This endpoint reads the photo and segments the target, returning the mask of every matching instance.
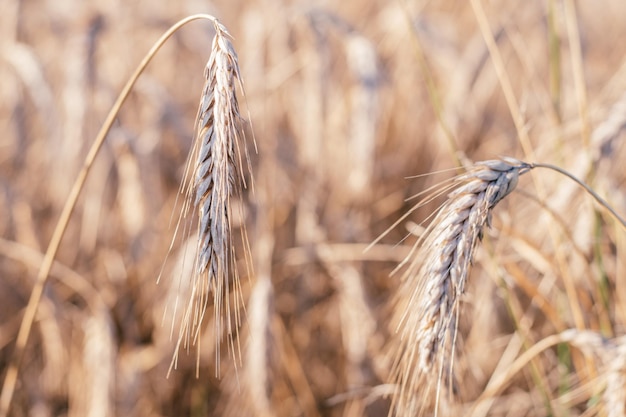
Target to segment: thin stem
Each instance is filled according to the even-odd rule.
[[[127,82],[111,109],[87,155],[64,206],[41,265],[20,326],[15,346],[3,384],[0,396],[0,417],[7,417],[16,385],[19,370],[37,311],[51,267],[82,189],[92,165],[106,137],[122,106],[138,78],[163,44],[179,29],[186,24],[194,20],[205,19],[215,22],[215,17],[205,14],[196,14],[185,18],[177,22],[160,37],[143,59]]]
[[[555,11],[556,7],[555,0],[549,0],[547,14],[548,25],[549,69],[549,86],[553,110],[559,125],[562,123],[561,107],[561,40],[558,33]]]
[[[626,221],[619,215],[615,211],[610,205],[591,188],[581,180],[577,178],[571,174],[567,171],[561,168],[554,165],[541,163],[533,163],[529,165],[533,168],[538,167],[550,169],[564,175],[577,183],[582,187],[603,207],[610,212],[615,219],[626,229]]]
[[[478,24],[488,50],[505,99],[514,123],[523,152],[526,160],[534,160],[534,150],[529,137],[520,106],[515,95],[511,81],[505,69],[504,60],[501,55],[487,18],[480,0],[470,0]],[[535,181],[537,188],[541,185]]]
[[[576,12],[576,6],[573,0],[565,0],[563,4],[570,51],[571,64],[572,68],[579,115],[581,123],[581,129],[582,143],[585,149],[588,149],[590,144],[590,133],[588,109],[588,102],[585,81],[580,34]]]
[[[424,78],[426,88],[433,110],[441,128],[449,151],[458,169],[456,170],[460,173],[464,171],[463,168],[462,154],[456,142],[455,136],[445,118],[443,112],[443,108],[442,101],[430,68],[427,61],[424,50],[421,43],[410,13],[407,4],[402,2],[403,10],[412,34],[413,45],[420,70]]]

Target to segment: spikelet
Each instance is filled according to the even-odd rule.
[[[489,226],[491,213],[494,207],[516,187],[519,176],[532,168],[528,164],[512,159],[503,159],[477,163],[466,173],[458,176],[438,191],[436,195],[452,190],[417,245],[415,250],[406,261],[408,267],[403,278],[404,289],[400,292],[409,298],[404,300],[406,309],[399,318],[399,331],[401,339],[392,374],[400,386],[394,405],[396,411],[408,415],[415,415],[424,411],[423,397],[430,395],[430,381],[437,380],[435,408],[439,406],[438,401],[442,381],[451,388],[451,370],[445,367],[450,363],[455,340],[460,299],[464,292],[475,248],[482,235],[485,225]]]

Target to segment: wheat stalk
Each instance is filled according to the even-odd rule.
[[[95,160],[122,106],[139,77],[165,42],[178,30],[189,22],[200,19],[215,21],[215,17],[205,14],[196,14],[185,18],[172,25],[155,43],[130,77],[110,110],[86,156],[82,167],[77,176],[57,222],[42,262],[22,320],[11,359],[5,375],[0,396],[0,417],[4,417],[8,415],[16,385],[20,367],[36,314],[51,268],[79,196]]]
[[[276,339],[272,323],[274,322],[274,289],[270,277],[266,275],[260,275],[257,280],[250,296],[249,305],[249,321],[250,337],[246,351],[245,376],[244,380],[255,414],[260,417],[268,417],[276,414],[272,406],[272,393],[274,386],[277,361],[276,348]]]
[[[489,226],[491,213],[494,207],[515,188],[520,175],[528,171],[532,166],[523,162],[511,159],[502,159],[477,163],[466,173],[456,177],[436,192],[429,200],[446,191],[452,190],[417,245],[417,249],[407,259],[408,266],[403,279],[404,290],[399,293],[407,295],[406,310],[400,317],[399,331],[401,338],[398,353],[392,374],[400,386],[394,405],[396,410],[413,415],[423,411],[424,404],[414,395],[417,389],[428,389],[432,380],[427,377],[434,371],[438,372],[435,408],[439,407],[439,394],[442,380],[452,383],[449,374],[451,368],[444,371],[447,354],[454,346],[460,299],[464,292],[475,248],[482,235],[485,225]]]
[[[190,155],[182,188],[186,197],[181,216],[186,217],[192,207],[198,212],[198,241],[190,297],[183,313],[177,346],[197,343],[209,300],[209,293],[213,296],[216,332],[216,367],[219,374],[219,344],[225,331],[230,337],[232,347],[233,335],[240,323],[237,306],[231,306],[229,281],[233,278],[236,304],[240,302],[238,275],[235,266],[235,255],[232,240],[232,210],[231,197],[239,194],[245,185],[242,173],[242,154],[247,158],[247,152],[241,128],[241,119],[236,91],[237,85],[242,86],[237,54],[230,40],[230,35],[222,24],[214,20],[215,33],[210,56],[205,69],[205,81],[196,120],[194,144]],[[176,364],[178,352],[177,348],[172,364]],[[244,245],[247,249],[247,240],[244,233]],[[231,313],[235,314],[234,323],[231,319]]]

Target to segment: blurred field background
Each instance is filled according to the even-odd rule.
[[[626,175],[622,128],[626,122],[626,3],[621,0],[474,1],[397,1],[289,2],[258,0],[158,2],[0,0],[0,376],[4,376],[32,284],[59,213],[88,148],[122,86],[154,41],[175,21],[192,13],[209,13],[219,18],[233,36],[247,93],[241,105],[250,116],[258,153],[252,153],[254,185],[240,202],[251,245],[254,275],[240,267],[246,309],[235,358],[224,345],[218,379],[210,316],[201,342],[199,378],[194,348],[180,356],[179,367],[166,378],[176,343],[170,339],[172,301],[180,291],[177,278],[188,273],[177,267],[185,252],[185,242],[175,241],[158,286],[157,282],[174,234],[170,223],[189,148],[213,32],[210,24],[198,21],[187,25],[168,42],[142,76],[102,149],[62,244],[27,349],[11,411],[16,416],[386,416],[390,406],[392,353],[397,340],[392,315],[405,301],[397,291],[400,275],[390,275],[417,239],[407,231],[428,216],[435,204],[415,212],[368,252],[362,250],[417,202],[408,198],[453,174],[406,178],[503,155],[560,165],[585,180],[623,215],[626,211]],[[626,322],[626,235],[577,186],[546,170],[522,177],[516,192],[494,210],[493,226],[477,253],[462,317],[455,368],[461,377],[460,391],[448,410],[450,415],[569,416],[607,415],[603,394],[608,374],[621,381],[622,406],[626,395],[623,367],[611,374],[611,358],[589,354],[565,344],[545,351],[488,401],[476,402],[490,380],[541,339],[568,329],[591,330],[609,339],[623,335]],[[479,19],[484,12],[503,65],[496,71]],[[507,85],[518,109],[504,95]]]

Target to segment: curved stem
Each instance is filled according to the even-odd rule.
[[[55,228],[40,268],[19,329],[15,346],[4,381],[0,395],[0,417],[6,417],[9,411],[25,349],[50,270],[73,211],[92,165],[107,135],[121,108],[138,78],[163,44],[179,29],[186,24],[194,20],[203,19],[209,20],[215,23],[218,19],[206,14],[196,14],[182,19],[169,28],[156,42],[148,52],[127,82],[110,111],[88,153],[67,199]]]
[[[609,204],[592,189],[586,184],[582,181],[571,174],[567,171],[557,166],[549,164],[539,163],[534,163],[530,164],[532,168],[538,167],[550,169],[559,173],[571,179],[577,183],[581,186],[603,207],[610,212],[615,219],[626,229],[626,221],[619,215],[615,211]]]

